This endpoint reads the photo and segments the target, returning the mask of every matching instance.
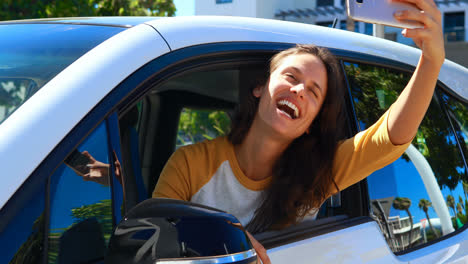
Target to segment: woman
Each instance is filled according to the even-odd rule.
[[[250,232],[257,232],[272,228],[280,228],[298,221],[308,214],[314,214],[324,200],[334,193],[360,181],[374,171],[396,160],[411,142],[430,103],[439,72],[445,56],[440,14],[433,0],[397,0],[418,6],[421,12],[404,10],[395,14],[396,18],[402,20],[414,20],[423,24],[424,28],[403,30],[402,34],[413,39],[422,52],[418,65],[410,81],[398,99],[382,117],[371,127],[348,140],[340,141],[337,132],[340,126],[337,122],[340,118],[340,99],[343,93],[337,62],[327,50],[309,45],[302,45],[280,52],[272,58],[270,65],[270,75],[264,84],[254,87],[249,98],[243,100],[229,136],[182,148],[175,152],[164,168],[152,197],[167,197],[195,202],[219,208],[235,215]],[[251,237],[254,246],[263,263],[270,262],[263,247]]]

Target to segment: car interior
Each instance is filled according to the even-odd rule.
[[[266,79],[267,74],[266,70],[269,56],[264,56],[262,60],[246,61],[238,61],[197,67],[174,75],[163,82],[159,82],[143,96],[121,111],[119,119],[122,150],[122,166],[125,177],[125,200],[127,210],[143,200],[149,198],[157,182],[159,175],[168,159],[175,150],[181,113],[184,108],[219,111],[224,111],[230,118],[234,114],[237,103],[248,89]],[[279,245],[298,238],[298,234],[311,236],[316,235],[327,226],[332,226],[354,217],[363,215],[366,209],[362,207],[361,185],[357,184],[337,194],[328,199],[320,209],[316,220],[304,220],[299,224],[280,231],[270,231],[255,235],[267,248]],[[352,131],[348,115],[347,136],[351,135]],[[346,104],[345,97],[342,102]]]

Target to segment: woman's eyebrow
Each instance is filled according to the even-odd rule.
[[[303,75],[302,71],[298,68],[294,66],[290,66],[289,68],[290,68],[302,76],[303,76]],[[314,81],[312,81],[314,86],[319,89],[322,94],[323,92],[323,91],[318,83]]]

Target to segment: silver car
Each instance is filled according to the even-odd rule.
[[[340,60],[348,91],[342,102],[346,110],[347,127],[343,128],[350,137],[374,122],[390,105],[407,82],[421,52],[414,48],[389,41],[347,31],[290,22],[236,17],[180,17],[176,18],[126,17],[102,17],[13,21],[0,23],[0,216],[0,263],[134,263],[254,263],[256,255],[237,220],[227,213],[197,205],[169,200],[148,200],[166,161],[177,147],[225,134],[241,91],[264,72],[266,63],[273,54],[297,43],[310,43],[329,48]],[[254,235],[267,249],[272,263],[468,263],[468,177],[468,69],[447,60],[442,67],[433,101],[411,146],[400,159],[329,199],[321,208],[316,220],[306,220],[290,228]]]

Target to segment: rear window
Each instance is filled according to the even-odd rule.
[[[9,24],[0,26],[0,124],[20,106],[42,87],[64,69],[84,54],[105,40],[127,28],[99,26],[63,24]]]

